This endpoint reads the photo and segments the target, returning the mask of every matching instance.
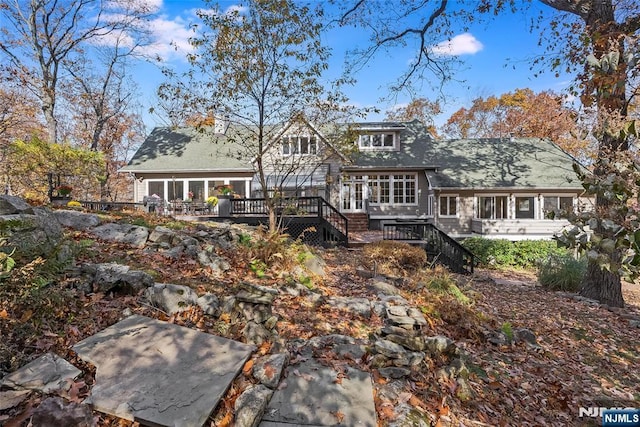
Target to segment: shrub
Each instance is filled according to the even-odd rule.
[[[525,240],[513,242],[505,239],[489,239],[478,237],[466,239],[462,242],[463,246],[469,250],[474,254],[479,265],[484,267],[497,268],[517,267],[522,268],[535,268],[540,261],[551,255],[564,255],[568,253],[566,249],[557,247],[557,242],[550,240]]]
[[[67,202],[67,207],[74,208],[81,208],[82,206],[80,202],[74,200]]]
[[[584,257],[577,259],[570,255],[567,254],[563,255],[551,255],[539,264],[537,275],[540,283],[545,289],[575,292],[579,290],[583,278],[586,273],[587,263]]]
[[[394,275],[405,275],[415,272],[424,266],[427,262],[427,255],[425,249],[402,242],[390,241],[381,241],[365,245],[363,249],[364,260],[366,267],[383,274]]]
[[[501,330],[509,341],[513,341],[514,335],[512,324],[509,322],[504,322],[501,327]]]
[[[426,285],[427,289],[434,293],[444,295],[448,295],[453,297],[460,303],[465,305],[470,303],[470,299],[458,287],[451,273],[443,267],[437,265],[430,273]]]

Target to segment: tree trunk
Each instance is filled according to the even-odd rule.
[[[609,169],[603,167],[603,163],[611,154],[628,150],[628,140],[620,132],[612,133],[605,121],[612,117],[627,117],[627,101],[626,97],[627,69],[625,61],[621,61],[614,70],[593,70],[587,89],[595,92],[595,99],[598,110],[601,123],[598,159],[593,174],[605,180]],[[598,59],[612,50],[618,50],[620,57],[624,58],[625,45],[621,36],[621,28],[615,21],[613,0],[592,0],[588,2],[588,13],[582,16],[591,40],[593,53]],[[617,270],[609,271],[602,269],[598,263],[590,260],[580,295],[591,298],[609,306],[624,307],[620,276]],[[605,213],[616,201],[599,194],[596,197],[596,213]],[[619,248],[609,256],[613,267],[623,258]],[[593,232],[604,237],[612,237],[609,232],[600,226]]]
[[[589,261],[587,273],[583,281],[583,286],[580,292],[581,296],[599,301],[600,303],[615,307],[623,307],[624,303],[622,293],[620,276],[616,273],[602,269],[596,262]]]
[[[55,94],[51,93],[46,84],[42,89],[43,93],[42,100],[42,109],[45,120],[47,130],[50,138],[50,142],[54,143],[58,143],[58,124],[57,119],[55,115],[55,105],[56,101]]]
[[[276,212],[274,207],[272,207],[268,209],[269,219],[269,230],[272,234],[279,230],[278,229],[278,224]]]

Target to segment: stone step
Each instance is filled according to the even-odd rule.
[[[373,427],[377,425],[371,377],[369,373],[348,367],[346,374],[339,375],[336,370],[321,364],[316,360],[311,358],[298,364],[291,365],[287,368],[285,377],[282,381],[287,386],[280,386],[274,393],[267,407],[259,427],[326,426],[335,425]]]

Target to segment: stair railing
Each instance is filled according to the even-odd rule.
[[[473,253],[464,247],[457,241],[448,235],[431,223],[416,221],[417,222],[403,222],[387,223],[383,225],[383,240],[389,240],[406,241],[410,243],[419,245],[423,247],[431,259],[433,259],[437,262],[445,265],[455,272],[465,274],[473,273],[475,260]]]

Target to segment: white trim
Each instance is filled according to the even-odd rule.
[[[286,133],[280,136],[280,155],[283,157],[299,156],[303,157],[312,156],[316,156],[321,155],[319,140],[317,136],[309,133],[293,134],[288,134]],[[302,146],[301,143],[301,138],[308,138],[307,145],[308,149],[312,147],[311,141],[315,141],[315,152],[311,152],[303,153],[301,151]],[[289,153],[284,153],[284,139],[288,139]],[[297,144],[297,148],[298,152],[294,152],[290,149],[293,147],[292,140],[293,138]]]
[[[474,215],[473,219],[481,219],[479,220],[488,219],[510,219],[510,206],[511,202],[510,200],[512,195],[507,192],[505,193],[484,193],[474,194]],[[483,218],[479,217],[479,198],[489,198],[489,197],[493,198],[500,197],[506,197],[507,201],[507,214],[506,218],[496,218],[496,212],[495,199],[491,218]]]
[[[440,193],[438,196],[438,208],[437,210],[439,219],[440,218],[459,218],[460,206],[460,199],[459,194],[444,194]],[[455,205],[456,210],[455,214],[451,215],[452,214],[442,215],[441,212],[441,203],[440,199],[444,197],[448,199],[454,197],[455,197],[456,203],[456,207]],[[447,204],[447,212],[448,210],[448,202]]]
[[[391,131],[377,130],[375,131],[370,131],[359,133],[357,143],[358,149],[361,151],[397,151],[399,147],[399,136],[397,132]],[[372,137],[376,135],[382,135],[382,144],[384,144],[387,135],[391,135],[393,139],[391,146],[379,145],[381,146],[375,146],[371,145],[365,146],[362,145],[362,137],[367,136]],[[370,140],[370,145],[374,142]]]
[[[426,218],[434,218],[435,216],[436,203],[435,202],[435,196],[433,193],[427,194]]]
[[[579,206],[579,196],[574,193],[566,194],[568,193],[563,193],[541,192],[539,196],[540,196],[540,215],[541,213],[540,219],[547,219],[551,220],[550,218],[546,218],[546,215],[544,211],[545,204],[545,200],[548,196],[550,198],[554,197],[558,198],[558,203],[560,202],[560,198],[572,198],[572,207],[573,213],[577,213]],[[557,207],[560,209],[560,206]]]
[[[254,169],[235,169],[230,168],[226,169],[183,169],[179,170],[169,171],[165,169],[161,170],[144,170],[122,169],[118,170],[118,172],[127,172],[143,174],[149,174],[154,173],[166,175],[177,174],[200,173],[255,173]]]
[[[245,197],[251,197],[251,182],[253,177],[250,178],[246,177],[209,177],[205,178],[195,177],[181,177],[176,179],[176,190],[182,180],[183,197],[187,196],[189,189],[189,182],[194,181],[204,182],[204,192],[203,196],[205,201],[210,196],[209,191],[210,182],[221,182],[225,185],[230,185],[233,180],[234,182],[241,181],[245,181]],[[139,202],[145,195],[149,195],[149,184],[152,182],[163,182],[163,198],[167,201],[170,186],[174,179],[170,178],[152,178],[148,179],[143,179],[144,195],[136,194],[135,197],[140,199],[133,199]]]
[[[511,219],[528,220],[536,220],[541,219],[540,214],[539,194],[527,193],[514,193],[510,196],[512,197],[513,208],[511,214],[512,214]],[[516,218],[517,211],[516,206],[516,198],[532,198],[534,205],[529,208],[533,209],[534,214],[533,218]]]

